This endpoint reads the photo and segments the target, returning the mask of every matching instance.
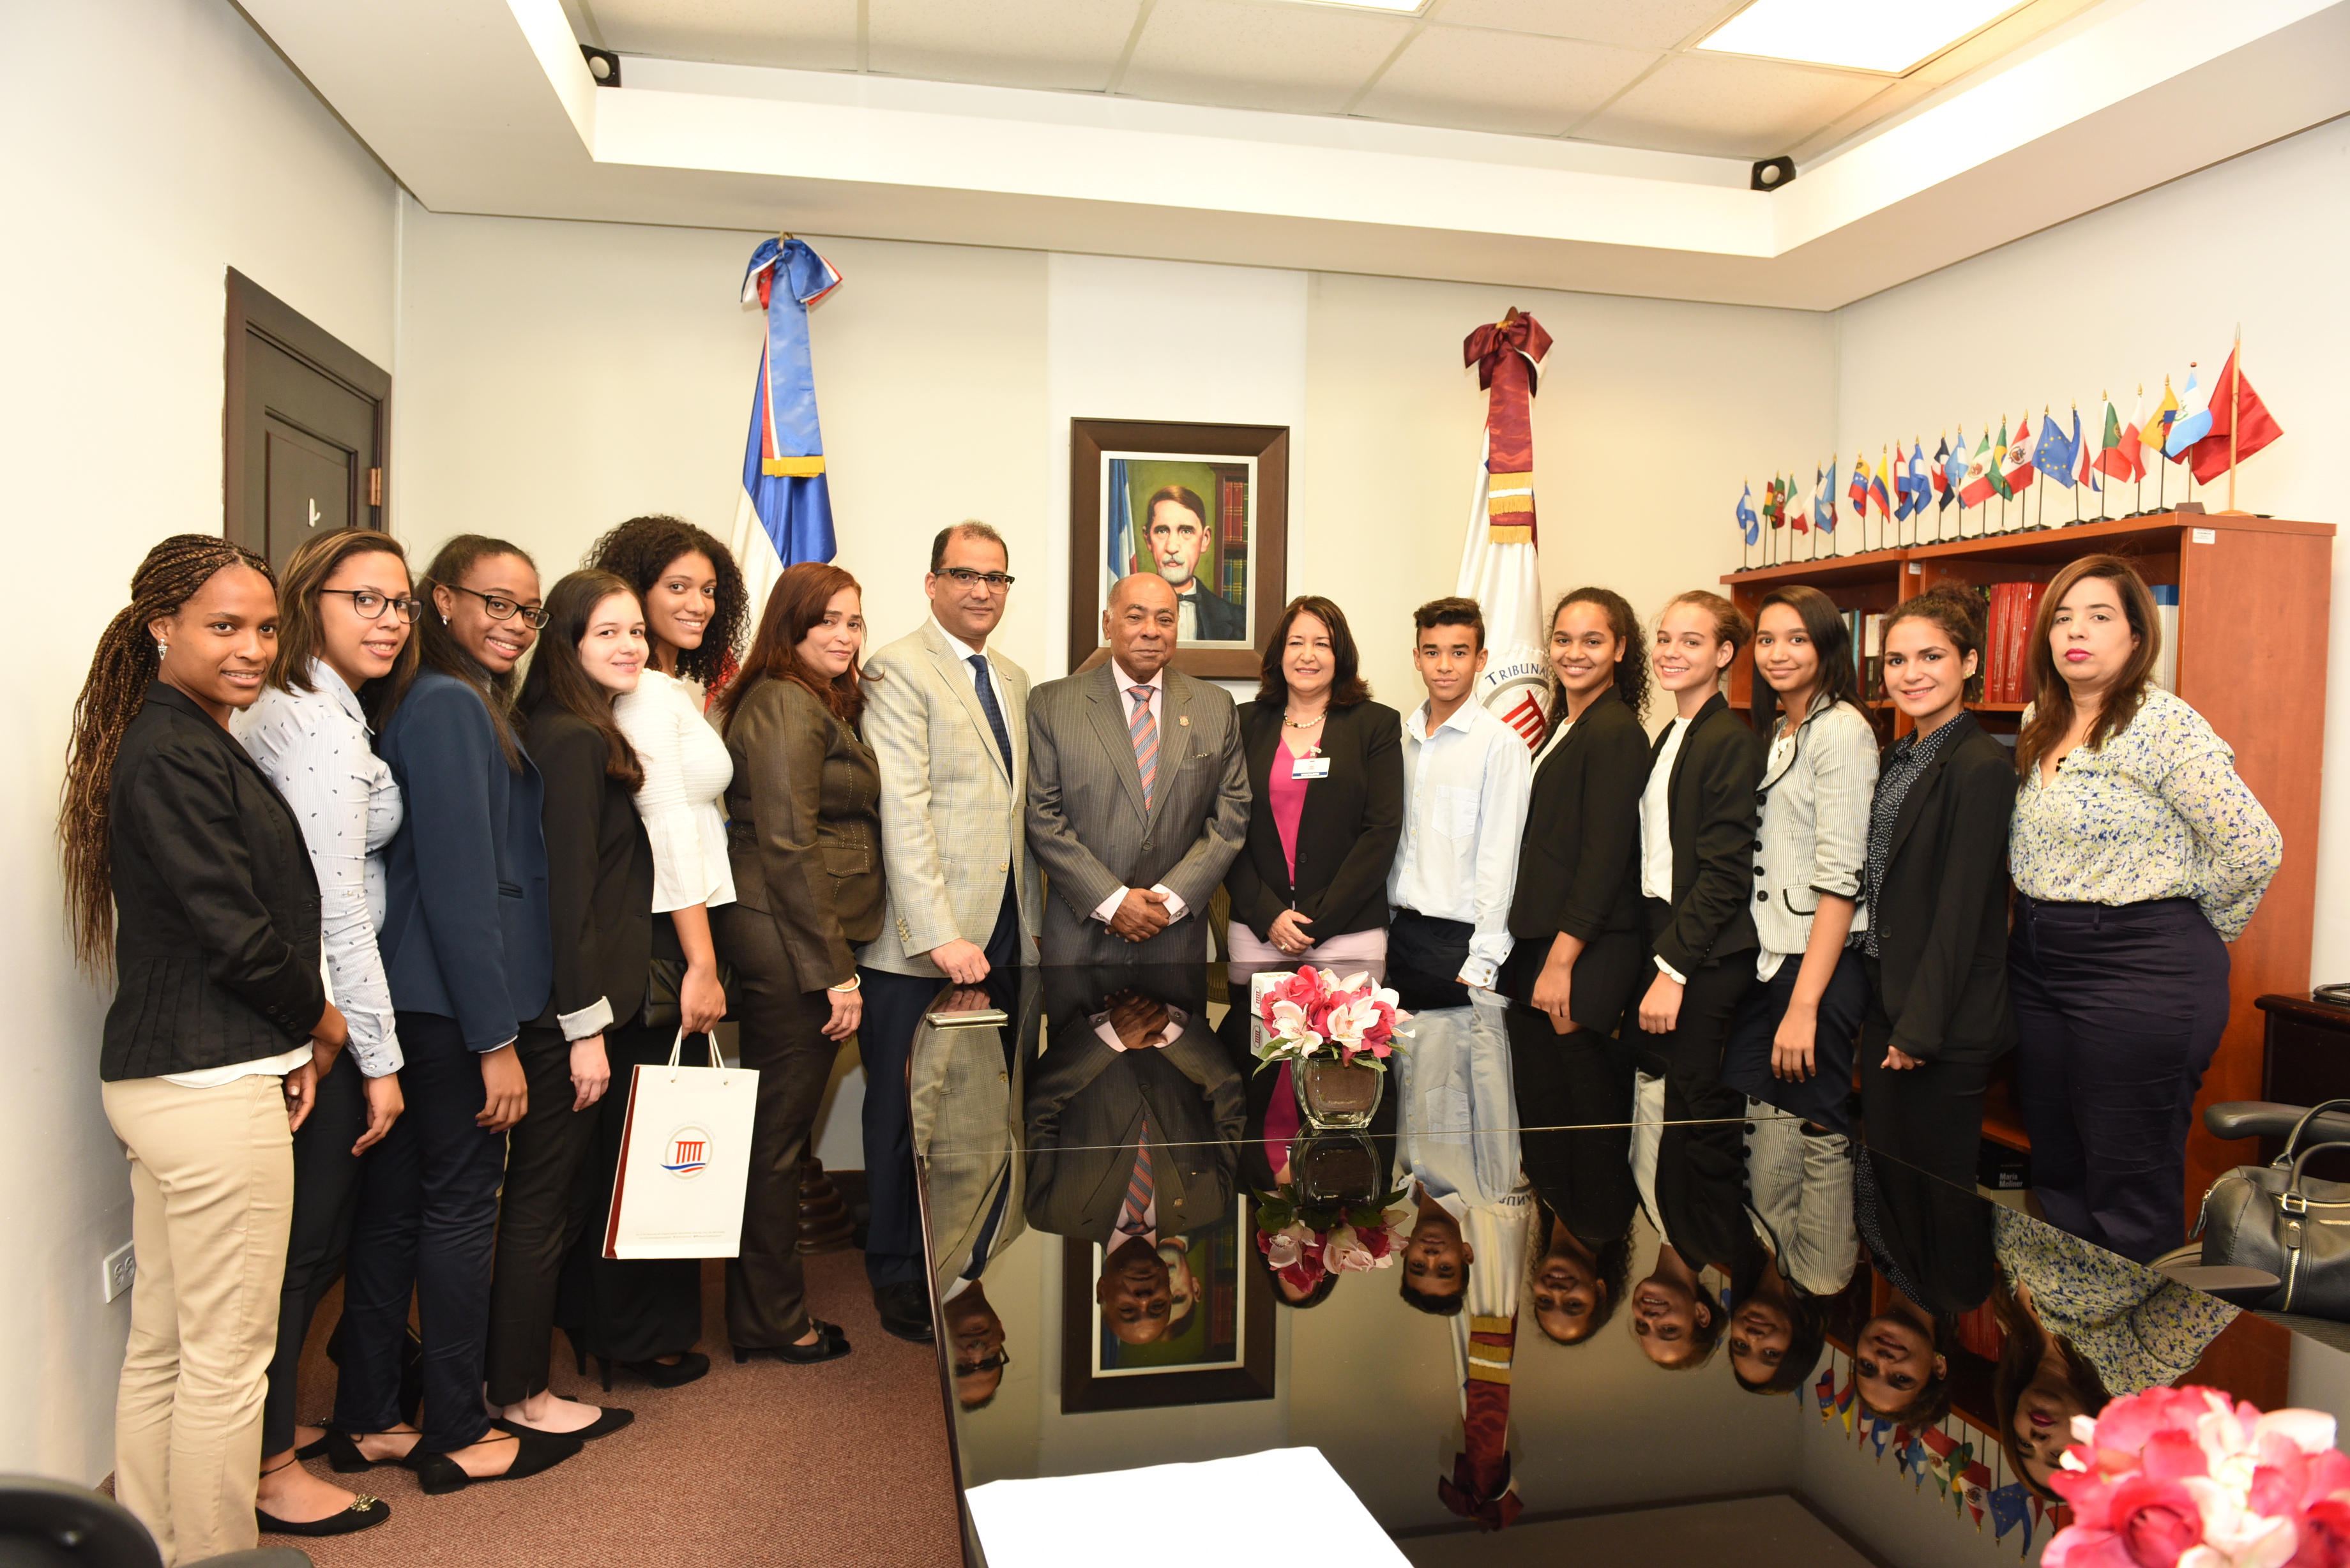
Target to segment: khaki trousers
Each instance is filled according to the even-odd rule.
[[[274,1347],[292,1209],[291,1139],[280,1076],[255,1074],[209,1089],[188,1089],[154,1077],[104,1084],[101,1096],[109,1120],[129,1151],[137,1267],[129,1337],[117,1407],[115,1495],[155,1536],[166,1566],[255,1546],[255,1511],[267,1368]]]

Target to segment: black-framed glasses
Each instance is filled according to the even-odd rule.
[[[551,618],[542,607],[520,605],[511,599],[458,585],[447,585],[483,599],[486,612],[493,620],[504,621],[520,616],[525,623],[535,630],[543,629],[548,625]]]
[[[983,585],[993,591],[1007,591],[1015,582],[1014,576],[1002,572],[982,572],[968,568],[946,568],[943,574],[959,587],[966,590]]]
[[[992,1371],[1000,1371],[1007,1367],[1011,1361],[1008,1351],[1000,1348],[995,1354],[974,1363],[956,1362],[953,1375],[958,1378],[975,1376]]]
[[[371,590],[340,590],[322,587],[317,591],[324,594],[330,593],[348,597],[357,614],[361,618],[371,621],[380,619],[386,609],[390,608],[404,622],[414,623],[421,613],[422,601],[414,597],[391,597]]]

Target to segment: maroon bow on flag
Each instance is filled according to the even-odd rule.
[[[1492,543],[1534,543],[1534,510],[1530,404],[1536,389],[1538,366],[1554,341],[1535,319],[1513,308],[1501,322],[1478,327],[1464,341],[1464,364],[1478,367],[1480,389],[1488,391],[1488,519]]]
[[[1514,1320],[1471,1318],[1470,1370],[1463,1391],[1463,1434],[1465,1452],[1455,1454],[1451,1476],[1439,1478],[1437,1492],[1448,1510],[1476,1523],[1481,1530],[1495,1531],[1507,1527],[1523,1510],[1513,1486],[1509,1449],[1510,1364],[1513,1356]]]

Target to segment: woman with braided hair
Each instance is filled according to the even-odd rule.
[[[253,1548],[266,1372],[274,1344],[291,1219],[293,1137],[313,1104],[315,1045],[329,1064],[348,1035],[321,977],[321,902],[302,830],[290,806],[225,726],[259,696],[276,645],[275,578],[259,556],[216,537],[182,534],[151,549],[132,578],[132,600],[105,629],[77,705],[59,825],[70,929],[80,965],[118,981],[99,1054],[104,1110],[129,1154],[139,1271],[117,1410],[116,1496],[153,1532],[166,1564]]]

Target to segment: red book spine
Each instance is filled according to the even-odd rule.
[[[2044,583],[2034,582],[2023,585],[2019,619],[2019,638],[2016,659],[2015,694],[2010,701],[2023,702],[2033,700],[2034,694],[2031,671],[2033,633],[2039,607],[2047,587]]]
[[[1997,702],[2004,700],[2005,680],[2005,632],[2008,615],[2008,584],[1991,585],[1986,631],[1986,648],[1984,662],[1984,701]]]

